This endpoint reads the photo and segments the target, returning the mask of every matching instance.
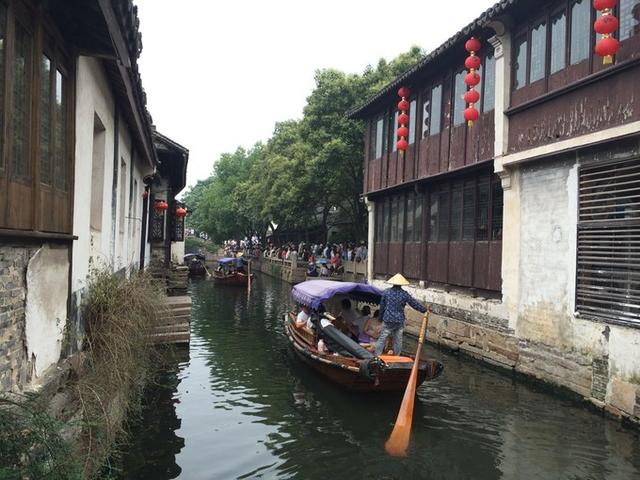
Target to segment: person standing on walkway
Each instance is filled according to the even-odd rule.
[[[402,275],[398,273],[386,282],[393,287],[384,291],[381,297],[380,306],[380,314],[383,324],[381,332],[375,347],[375,355],[379,355],[383,353],[387,338],[391,336],[393,340],[392,350],[394,355],[401,355],[402,341],[405,319],[404,308],[408,304],[416,310],[422,313],[426,313],[426,307],[415,299],[409,293],[402,289],[402,286],[406,286],[411,284]]]

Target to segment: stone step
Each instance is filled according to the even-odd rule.
[[[190,316],[191,314],[191,309],[179,309],[177,310],[171,310],[166,312],[162,312],[159,316],[162,318],[167,318],[171,317],[171,318],[179,316]]]
[[[166,300],[168,305],[181,304],[186,304],[190,305],[192,304],[192,300],[190,296],[186,295],[182,296],[170,297]]]
[[[190,324],[190,317],[186,317],[182,316],[184,317],[171,318],[161,319],[156,322],[155,325],[156,326],[174,325],[181,324]]]
[[[147,339],[149,343],[158,344],[173,344],[190,343],[190,332],[182,333],[163,333],[148,335]]]
[[[189,305],[176,305],[171,307],[167,310],[167,314],[175,315],[180,314],[190,314],[191,310],[191,306]]]
[[[190,331],[190,323],[178,323],[180,324],[166,325],[156,325],[153,329],[154,333],[158,334],[159,333],[182,333]]]

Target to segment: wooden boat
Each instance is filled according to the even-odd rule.
[[[233,286],[248,286],[249,279],[253,279],[254,275],[245,272],[248,268],[248,261],[240,257],[236,258],[223,258],[218,260],[219,267],[213,272],[212,278],[217,283]]]
[[[184,263],[188,268],[189,272],[189,276],[194,277],[203,277],[207,275],[205,260],[205,256],[201,254],[191,253],[184,256]]]
[[[239,286],[248,286],[249,276],[253,279],[254,275],[253,274],[249,275],[244,273],[237,272],[226,274],[218,272],[214,272],[212,277],[215,282],[226,285]]]
[[[352,391],[368,392],[383,391],[403,391],[406,387],[414,361],[414,357],[398,355],[381,355],[377,357],[343,334],[329,320],[331,316],[319,313],[323,302],[338,294],[348,294],[353,300],[371,303],[379,303],[381,292],[370,285],[326,280],[310,280],[295,286],[291,294],[296,302],[310,307],[319,318],[315,332],[306,326],[296,326],[294,312],[285,316],[285,331],[295,353],[298,358],[331,381]],[[426,359],[419,362],[417,386],[440,375],[443,369],[442,363],[432,359]],[[331,341],[334,346],[338,346],[336,353],[323,353],[318,350],[317,343],[319,337]]]

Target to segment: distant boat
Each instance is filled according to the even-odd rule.
[[[248,286],[250,279],[253,279],[254,275],[248,273],[249,263],[246,259],[239,257],[235,258],[227,257],[218,260],[218,268],[213,273],[212,277],[215,282],[221,284],[235,286]]]
[[[414,357],[399,355],[381,355],[377,357],[342,332],[332,323],[333,317],[323,312],[322,304],[336,295],[346,295],[356,302],[379,304],[381,293],[378,289],[366,284],[325,280],[309,280],[293,287],[292,296],[297,303],[308,306],[317,320],[315,331],[305,326],[297,327],[295,315],[292,311],[284,317],[286,334],[298,358],[331,381],[352,391],[372,392],[377,391],[405,391],[414,361]],[[419,364],[417,386],[442,374],[443,364],[433,359],[420,360]],[[331,352],[325,353],[320,352],[317,347],[319,339],[332,346]]]
[[[188,268],[189,272],[189,276],[195,277],[200,276],[206,276],[207,274],[206,266],[205,261],[205,256],[201,254],[193,253],[184,255],[184,263]]]

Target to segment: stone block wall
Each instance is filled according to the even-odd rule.
[[[32,380],[33,372],[33,366],[27,357],[25,330],[25,305],[27,292],[26,281],[26,273],[29,260],[41,245],[35,244],[25,244],[0,242],[0,391],[15,391]]]

